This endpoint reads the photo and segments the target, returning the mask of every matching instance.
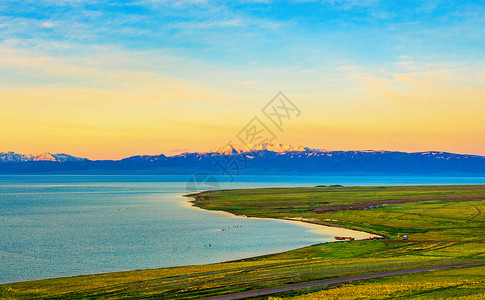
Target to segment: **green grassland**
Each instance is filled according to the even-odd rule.
[[[459,263],[485,261],[484,223],[485,195],[485,186],[417,186],[413,187],[328,187],[231,190],[197,194],[196,205],[210,210],[222,210],[246,216],[280,218],[300,218],[313,223],[355,228],[385,235],[390,239],[331,243],[315,245],[287,252],[226,263],[123,272],[55,279],[0,285],[0,299],[129,299],[137,298],[190,299],[308,281],[392,270]],[[298,294],[305,294],[303,299],[331,299],[358,289],[371,294],[381,289],[394,298],[403,296],[417,297],[421,294],[442,297],[478,297],[483,294],[483,266],[369,280],[326,288],[320,291],[302,291],[277,296],[291,298]],[[347,210],[319,213],[315,208],[350,204],[379,202],[379,206],[372,209]],[[404,199],[425,201],[392,204],[392,201]],[[409,241],[402,241],[402,235],[409,235]]]
[[[270,300],[289,300],[336,299],[343,300],[366,299],[477,299],[485,299],[485,266],[470,267],[404,275],[397,277],[387,277],[324,287],[319,290],[315,289],[300,290],[289,293],[269,297]]]
[[[199,194],[196,205],[209,210],[222,210],[236,214],[254,217],[287,218],[296,218],[305,220],[312,223],[335,226],[347,227],[376,233],[395,238],[399,235],[408,235],[414,240],[480,240],[485,239],[485,232],[483,228],[485,217],[482,213],[485,207],[485,186],[408,186],[400,187],[389,186],[387,187],[325,187],[303,188],[273,188],[238,190],[229,190],[217,192],[208,192]],[[360,204],[358,203],[379,202],[379,206],[372,209],[358,210],[348,210],[320,213],[313,211],[323,207],[342,205]],[[389,203],[398,200],[428,200],[424,201],[393,204]]]

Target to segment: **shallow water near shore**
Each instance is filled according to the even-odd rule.
[[[4,283],[65,276],[150,268],[212,263],[283,251],[333,240],[333,234],[316,230],[292,221],[285,222],[267,219],[241,218],[216,213],[190,207],[181,195],[187,193],[186,183],[190,176],[177,175],[143,176],[60,176],[10,176],[0,176],[0,283]],[[313,186],[322,184],[363,185],[459,184],[485,184],[485,178],[450,177],[288,176],[239,176],[233,181],[227,177],[217,177],[217,184],[221,189],[237,188],[288,186]]]

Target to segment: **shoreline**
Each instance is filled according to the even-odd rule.
[[[242,215],[238,215],[233,213],[221,210],[212,210],[206,209],[197,205],[197,197],[195,192],[194,194],[186,194],[180,196],[186,199],[184,202],[187,206],[211,212],[225,215],[237,218],[246,218],[263,219],[276,221],[289,222],[305,227],[310,231],[320,235],[336,237],[339,236],[352,237],[355,241],[375,238],[384,239],[389,237],[370,232],[341,226],[323,224],[312,222],[312,220],[301,218],[282,218],[256,217]],[[339,240],[335,240],[327,242],[336,242]]]

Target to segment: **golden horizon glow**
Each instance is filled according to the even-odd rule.
[[[43,152],[62,153],[93,159],[119,159],[134,155],[177,154],[184,152],[202,152],[237,141],[236,134],[255,116],[262,116],[261,109],[281,90],[302,111],[300,116],[285,123],[282,131],[268,125],[278,136],[272,143],[286,143],[330,150],[385,150],[410,152],[441,151],[465,154],[485,155],[485,60],[477,59],[483,52],[483,27],[463,21],[447,24],[459,33],[445,37],[442,32],[450,27],[437,28],[432,15],[421,12],[418,27],[413,27],[397,16],[381,19],[374,16],[374,12],[391,12],[381,3],[364,5],[322,4],[325,9],[334,13],[333,18],[348,25],[350,30],[319,21],[307,25],[302,20],[313,12],[297,1],[291,4],[301,9],[301,23],[288,23],[283,16],[252,15],[245,5],[261,7],[266,4],[253,3],[231,8],[230,13],[240,17],[240,22],[222,22],[209,13],[196,22],[198,8],[215,9],[215,3],[176,4],[172,1],[147,5],[150,12],[132,17],[157,23],[162,28],[173,28],[178,33],[164,35],[155,30],[146,36],[147,28],[110,24],[108,29],[120,35],[119,39],[105,36],[105,32],[95,26],[103,23],[82,19],[74,9],[86,1],[73,4],[72,13],[76,18],[79,39],[63,27],[66,20],[51,20],[47,27],[19,11],[17,15],[8,17],[0,28],[0,151],[30,154]],[[158,20],[159,6],[169,6],[173,13],[188,14],[189,24]],[[374,27],[364,19],[355,24],[346,17],[355,13],[380,23],[381,27]],[[56,5],[40,0],[38,9],[58,10]],[[335,43],[330,45],[316,40],[321,36]],[[100,17],[108,15],[110,7],[99,10]],[[454,9],[440,13],[451,18]],[[386,28],[391,23],[399,33]],[[369,40],[359,40],[359,35],[365,35]],[[381,45],[382,49],[373,48],[373,43]],[[18,19],[29,19],[20,25]],[[371,29],[379,33],[376,37]]]

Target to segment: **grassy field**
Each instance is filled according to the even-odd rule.
[[[227,263],[114,273],[0,285],[0,299],[124,299],[153,297],[167,299],[190,299],[308,281],[384,271],[448,264],[485,261],[484,225],[485,219],[481,213],[485,208],[485,186],[421,186],[417,187],[335,187],[234,190],[198,194],[196,205],[207,209],[222,210],[249,216],[280,218],[300,218],[313,223],[356,228],[388,236],[389,240],[373,240],[322,244],[282,253]],[[337,286],[318,291],[302,291],[277,296],[291,298],[303,293],[302,299],[335,299],[347,294],[362,294],[362,298],[377,291],[386,297],[419,297],[420,293],[428,297],[468,296],[473,298],[483,294],[483,267],[468,268],[377,279]],[[360,202],[367,209],[348,208]],[[339,207],[336,211],[327,211],[329,206]],[[402,235],[409,235],[409,241],[402,241]]]
[[[361,299],[474,299],[485,299],[485,266],[477,266],[464,268],[412,274],[399,276],[397,281],[395,277],[382,278],[331,286],[320,290],[300,290],[284,295],[268,297],[271,300],[278,300],[289,299],[293,300],[332,299],[348,300]]]
[[[394,238],[407,234],[414,240],[485,240],[485,231],[483,227],[485,215],[481,215],[485,208],[485,186],[481,186],[441,186],[365,187],[273,188],[238,190],[204,193],[198,195],[196,205],[209,210],[224,210],[235,214],[255,217],[292,218],[302,219],[312,223],[353,228],[385,235]],[[350,209],[361,206],[368,209]],[[328,211],[335,207],[337,211]]]

